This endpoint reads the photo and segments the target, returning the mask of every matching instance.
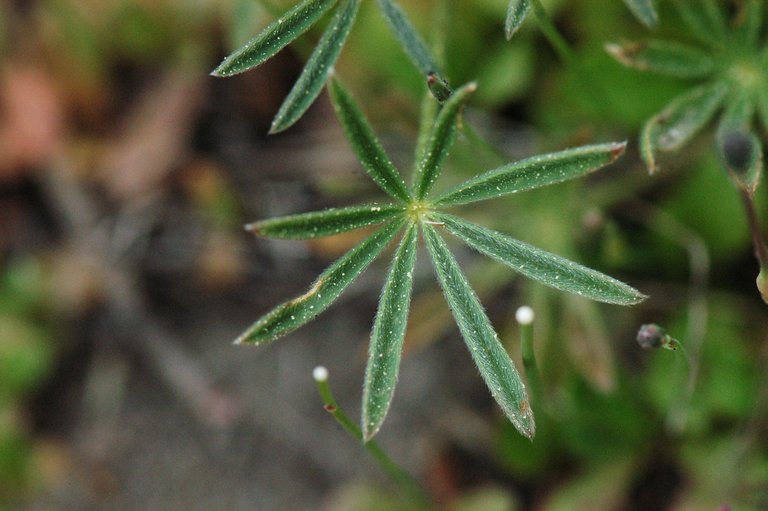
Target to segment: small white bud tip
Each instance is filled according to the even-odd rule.
[[[312,374],[315,381],[318,382],[323,382],[327,381],[328,377],[328,371],[326,367],[322,366],[318,366],[313,369]]]
[[[517,309],[515,316],[518,323],[522,325],[529,325],[533,323],[534,319],[534,312],[532,308],[528,306],[522,306]]]

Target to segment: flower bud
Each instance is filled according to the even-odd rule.
[[[655,324],[643,324],[637,334],[637,341],[640,346],[645,349],[653,349],[661,347],[664,342],[664,340],[667,336],[666,331],[661,327]]]
[[[753,141],[748,134],[740,130],[731,130],[723,135],[721,143],[721,149],[723,157],[729,169],[738,172],[745,172],[749,167],[753,158]]]

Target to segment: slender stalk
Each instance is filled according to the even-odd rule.
[[[411,499],[422,504],[426,504],[430,501],[419,484],[411,475],[393,461],[374,440],[370,440],[363,445],[382,469]],[[320,396],[324,404],[324,407],[349,434],[359,441],[363,443],[363,434],[357,424],[348,417],[335,400],[328,381],[328,371],[324,366],[319,366],[314,369],[313,374]]]
[[[760,265],[761,269],[768,268],[768,247],[761,230],[759,221],[752,197],[746,189],[740,189],[742,200],[744,204],[749,227],[753,242],[756,257]]]
[[[574,61],[575,56],[564,37],[560,33],[556,27],[551,17],[546,10],[540,0],[533,0],[533,9],[539,23],[542,32],[558,55],[566,63],[570,64]]]
[[[759,220],[754,203],[752,195],[745,188],[740,188],[741,197],[744,204],[747,218],[753,242],[756,259],[757,259],[760,266],[760,270],[756,282],[757,287],[764,301],[768,304],[768,246],[762,233]]]
[[[682,433],[687,426],[691,403],[699,381],[701,364],[701,351],[707,332],[709,317],[708,291],[711,267],[711,262],[706,245],[699,235],[691,230],[671,215],[651,205],[641,202],[634,202],[630,208],[626,208],[624,214],[645,226],[656,233],[685,249],[688,253],[689,269],[689,289],[688,293],[686,339],[687,349],[676,340],[675,346],[684,356],[687,366],[687,379],[684,389],[679,395],[677,404],[670,409],[667,419],[667,424],[670,430],[676,433]]]
[[[531,395],[532,401],[534,405],[541,406],[542,400],[540,377],[535,355],[533,340],[533,331],[534,311],[528,306],[523,306],[517,309],[515,317],[520,326],[521,347],[523,364]]]

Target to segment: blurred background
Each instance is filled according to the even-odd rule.
[[[231,344],[247,325],[276,304],[302,291],[321,270],[363,236],[357,232],[304,243],[255,239],[241,228],[252,220],[382,198],[356,162],[324,94],[299,123],[284,134],[266,137],[269,125],[327,20],[258,69],[231,79],[214,79],[208,74],[224,56],[294,4],[292,0],[6,0],[0,11],[0,510],[165,510],[253,509],[418,510],[323,409],[310,374],[314,365],[327,365],[337,399],[352,417],[358,417],[368,336],[387,260],[374,264],[325,315],[280,341],[258,350]],[[426,39],[444,36],[447,74],[454,86],[476,78],[480,87],[465,118],[491,146],[459,138],[443,177],[444,187],[507,161],[580,144],[629,139],[629,151],[618,163],[586,179],[483,204],[463,211],[472,219],[627,281],[652,297],[631,309],[588,302],[520,279],[509,270],[456,246],[455,250],[507,347],[519,363],[519,339],[513,311],[525,303],[536,309],[535,335],[545,398],[536,404],[537,438],[529,443],[505,422],[478,375],[440,294],[424,253],[419,258],[414,301],[398,389],[379,441],[389,455],[420,480],[442,510],[768,510],[768,310],[753,287],[757,269],[739,198],[711,151],[711,131],[665,161],[660,174],[648,177],[634,143],[642,122],[690,84],[624,69],[604,54],[604,42],[649,37],[620,1],[584,0],[544,2],[576,52],[576,60],[565,66],[543,38],[532,17],[510,43],[502,35],[507,0],[451,0],[446,18],[435,17],[432,0],[403,0],[403,6]],[[337,69],[359,100],[398,167],[409,174],[424,81],[401,52],[373,3],[365,1]],[[686,348],[686,353],[642,351],[634,340],[641,323],[663,324]],[[661,36],[679,37],[675,14],[662,2]],[[757,201],[764,219],[768,208],[764,188]]]

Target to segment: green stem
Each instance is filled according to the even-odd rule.
[[[363,445],[388,476],[413,500],[425,505],[430,501],[417,481],[407,472],[393,461],[374,440],[370,440]],[[317,388],[325,408],[348,433],[359,441],[363,443],[363,436],[360,429],[344,412],[335,400],[328,382],[327,370],[323,367],[317,367],[313,373]]]
[[[760,265],[761,269],[768,267],[768,247],[762,233],[758,217],[752,196],[746,189],[740,189],[753,242],[756,257]]]
[[[533,9],[539,23],[542,32],[558,55],[566,63],[571,64],[575,58],[574,52],[570,48],[567,42],[557,29],[551,17],[547,12],[540,0],[533,0]]]

